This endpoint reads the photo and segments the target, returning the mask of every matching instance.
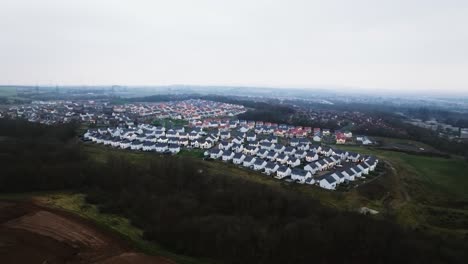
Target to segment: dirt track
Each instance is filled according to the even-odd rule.
[[[132,251],[130,247],[116,235],[100,230],[91,222],[70,213],[55,209],[48,208],[32,202],[0,202],[0,263],[4,264],[33,263],[47,264],[58,263],[88,263],[105,264],[116,263],[120,264],[133,263],[146,264],[150,263],[163,264],[174,264],[170,260],[160,257],[150,256]]]

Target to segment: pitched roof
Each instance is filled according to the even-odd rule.
[[[311,172],[302,169],[296,168],[295,167],[292,171],[292,174],[297,175],[304,177]]]
[[[279,165],[274,162],[267,162],[266,166],[264,167],[268,169],[273,169],[277,166]]]
[[[225,156],[230,156],[234,153],[231,151],[224,151],[222,155]]]
[[[261,165],[265,163],[265,161],[261,159],[256,159],[254,163],[254,165]]]
[[[234,159],[240,159],[243,155],[244,157],[246,156],[242,153],[237,153],[234,155]]]

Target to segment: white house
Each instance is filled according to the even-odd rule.
[[[190,143],[191,147],[194,148],[200,148],[200,144],[199,140],[192,140]]]
[[[139,141],[136,141],[132,142],[132,143],[130,147],[131,147],[131,150],[141,150],[143,146],[143,143]]]
[[[311,163],[307,164],[305,167],[304,165],[304,170],[310,171],[313,175],[314,174],[318,171],[320,170],[318,166],[314,163]]]
[[[136,137],[136,141],[137,140],[142,142],[146,140],[146,136],[142,134],[143,135],[139,135]]]
[[[246,156],[246,157],[243,162],[243,166],[245,167],[249,167],[253,166],[253,165],[256,160],[256,158],[252,156]]]
[[[276,158],[278,155],[278,153],[273,151],[269,151],[266,157],[268,159],[272,161],[276,160]]]
[[[267,163],[267,162],[261,159],[257,159],[254,163],[253,165],[253,169],[257,171],[262,170],[264,169]]]
[[[190,132],[188,137],[190,141],[196,140],[200,138],[200,136],[197,132],[193,131],[191,132]]]
[[[239,132],[245,133],[249,131],[250,130],[249,127],[245,126],[243,126],[239,128]]]
[[[175,131],[171,129],[172,130],[167,131],[166,133],[166,137],[169,138],[173,138],[178,137],[178,132]]]
[[[332,149],[329,147],[322,147],[320,153],[325,156],[328,157],[332,155],[333,153],[333,149]]]
[[[277,163],[273,162],[267,162],[267,163],[264,169],[266,174],[268,175],[273,174],[278,170],[279,166]]]
[[[173,138],[168,138],[168,144],[178,144],[179,140],[179,138],[177,137],[171,137]]]
[[[270,136],[266,138],[262,141],[272,143],[274,144],[277,144],[278,142],[277,137],[273,136]]]
[[[161,153],[167,151],[168,149],[168,148],[167,144],[163,143],[158,143],[155,145],[155,149],[156,151]]]
[[[351,167],[350,170],[352,170],[355,174],[355,176],[359,178],[360,177],[362,177],[362,171],[357,167]]]
[[[179,145],[184,146],[188,146],[189,144],[189,140],[187,138],[183,139],[184,138],[179,138],[179,139],[177,143]]]
[[[335,190],[337,184],[336,179],[329,175],[325,175],[325,177],[321,177],[319,181],[319,186],[325,189],[331,190]]]
[[[276,144],[274,148],[274,151],[278,153],[280,153],[284,152],[285,148],[285,146],[280,144]]]
[[[335,172],[329,175],[334,178],[338,184],[341,183],[343,183],[345,179],[344,175],[340,173]]]
[[[315,179],[312,177],[310,177],[305,180],[305,184],[313,185],[315,183]]]
[[[257,138],[256,134],[252,133],[248,133],[246,137],[247,141],[256,141],[257,139]]]
[[[143,145],[142,150],[145,151],[154,151],[155,149],[155,144],[152,142],[147,142],[147,141],[143,143]]]
[[[323,160],[327,165],[325,169],[333,168],[335,165],[335,161],[334,161],[330,158],[324,158]]]
[[[295,147],[299,145],[299,139],[297,138],[292,138],[289,143],[291,143],[289,144],[293,147]]]
[[[242,164],[242,163],[246,157],[243,153],[236,153],[233,158],[233,163],[236,164]]]
[[[290,156],[295,154],[296,150],[295,148],[291,147],[286,147],[284,150],[284,154],[288,155]]]
[[[231,142],[235,144],[243,144],[244,140],[242,137],[235,137]]]
[[[258,141],[249,141],[247,144],[247,146],[254,147],[259,147],[259,145],[260,145]]]
[[[157,138],[159,138],[163,136],[165,136],[165,132],[163,131],[155,131],[154,134]]]
[[[153,142],[151,143],[156,143],[157,142],[157,138],[154,136],[147,136],[146,141]]]
[[[180,152],[180,146],[176,144],[169,144],[168,147],[168,151],[169,151],[174,154]]]
[[[312,145],[310,149],[312,151],[317,152],[315,153],[320,153],[322,149],[323,148],[319,145]]]
[[[256,153],[257,153],[259,149],[256,147],[248,146],[243,149],[243,153],[247,155],[256,155]]]
[[[333,151],[333,155],[340,157],[341,160],[345,160],[347,158],[348,154],[348,152],[346,151],[335,149]]]
[[[280,163],[281,164],[286,164],[289,159],[289,157],[287,155],[283,154],[279,154],[276,159],[276,161]]]
[[[310,145],[308,144],[300,144],[296,147],[299,151],[300,150],[306,151],[310,149]]]
[[[120,148],[125,149],[130,148],[132,142],[130,140],[126,139],[120,142]]]
[[[289,167],[285,166],[280,166],[277,170],[275,178],[279,179],[283,179],[284,178],[291,175],[291,169]]]
[[[244,148],[243,145],[239,144],[233,144],[231,148],[231,150],[237,153],[242,152]]]
[[[233,159],[235,155],[234,152],[230,151],[224,151],[222,155],[222,160],[225,161],[229,161]]]
[[[307,154],[304,150],[298,150],[294,155],[296,158],[301,159],[305,158]]]
[[[223,150],[229,150],[231,147],[232,145],[233,144],[227,141],[221,141],[218,146],[218,148],[222,149]]]
[[[299,159],[297,158],[292,158],[288,160],[287,163],[290,166],[294,168],[295,167],[299,166],[301,163]]]
[[[203,149],[208,149],[212,147],[212,142],[210,141],[206,140],[201,143],[200,144],[200,148]]]
[[[335,155],[334,155],[330,157],[330,161],[331,159],[334,163],[334,166],[341,164],[341,160],[342,161],[340,157],[341,156]]]
[[[261,158],[266,158],[267,154],[268,154],[268,150],[259,150],[256,155]]]
[[[223,151],[221,149],[217,148],[213,148],[212,150],[211,148],[209,152],[210,158],[215,159],[217,159],[221,157],[223,153]]]
[[[353,162],[358,162],[359,158],[360,158],[360,154],[352,152],[349,152],[348,155],[347,159]]]
[[[310,162],[316,161],[320,158],[319,157],[317,153],[313,151],[310,151],[306,154],[305,158],[306,162],[307,162],[311,163]]]
[[[120,139],[116,138],[114,138],[113,140],[112,138],[110,145],[113,147],[120,147],[120,141],[121,143]]]
[[[357,167],[361,170],[364,175],[365,175],[369,174],[370,170],[369,172],[369,166],[364,163],[360,163],[362,164],[358,164]]]
[[[178,138],[181,139],[189,139],[189,137],[188,133],[184,132],[179,132],[178,134]]]
[[[308,178],[312,178],[312,174],[308,171],[301,169],[296,168],[292,170],[291,175],[291,179],[297,181],[301,183],[305,183],[306,179]]]
[[[274,149],[275,145],[275,144],[267,142],[263,142],[260,144],[260,148],[266,150],[268,150],[269,151]]]
[[[328,163],[327,163],[322,159],[315,162],[315,163],[317,166],[319,171],[322,171],[327,169],[328,167]]]
[[[342,170],[342,174],[346,177],[344,178],[350,181],[354,181],[356,176],[356,173],[354,171],[350,169],[347,169],[343,171]]]
[[[231,133],[228,131],[224,131],[220,133],[220,138],[223,140],[229,139],[231,137]]]
[[[164,136],[160,137],[157,139],[158,144],[159,143],[166,143],[167,145],[168,141],[168,138]]]
[[[370,171],[374,171],[376,166],[377,166],[378,162],[378,160],[372,157],[370,157],[364,161],[365,163],[365,164],[369,165],[369,169]]]

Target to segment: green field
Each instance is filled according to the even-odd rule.
[[[17,96],[16,89],[15,87],[0,87],[0,97],[15,97]]]
[[[166,128],[170,128],[184,126],[188,125],[188,121],[180,119],[172,119],[168,118],[166,119],[159,119],[155,120],[152,124],[156,126],[162,126]]]

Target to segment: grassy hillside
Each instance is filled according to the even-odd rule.
[[[77,214],[85,218],[90,219],[97,223],[100,227],[117,233],[130,242],[138,249],[148,254],[157,255],[167,257],[179,263],[187,264],[209,263],[204,261],[203,262],[192,258],[175,254],[165,249],[154,243],[143,239],[143,231],[131,224],[127,218],[111,214],[101,213],[96,206],[86,203],[84,195],[80,194],[66,193],[57,193],[55,194],[42,195],[38,197],[41,201],[48,205],[66,210]]]
[[[444,158],[420,156],[393,151],[386,151],[362,147],[339,146],[343,149],[363,153],[375,155],[381,159],[387,160],[395,169],[394,178],[392,179],[393,185],[386,186],[388,192],[392,193],[391,201],[386,201],[396,219],[402,224],[417,228],[426,229],[432,232],[448,233],[463,236],[468,233],[468,187],[468,163],[460,158]]]
[[[459,235],[464,235],[468,230],[452,222],[464,223],[467,218],[468,212],[468,163],[462,159],[456,158],[449,159],[414,155],[393,151],[386,151],[362,147],[339,146],[340,148],[365,154],[373,154],[394,168],[384,176],[346,192],[328,191],[317,187],[284,182],[244,168],[218,161],[206,162],[209,169],[213,172],[238,177],[288,191],[295,192],[300,192],[318,199],[325,205],[344,210],[356,210],[365,205],[382,213],[375,217],[394,217],[400,224],[414,228],[421,228],[436,232],[441,232]],[[147,158],[158,154],[136,152],[113,149],[99,145],[87,144],[84,149],[99,160],[105,160],[107,153],[122,153],[136,161],[144,162]],[[451,215],[451,222],[437,221],[439,212],[442,215]],[[198,157],[200,152],[191,153],[186,150],[179,155]]]

